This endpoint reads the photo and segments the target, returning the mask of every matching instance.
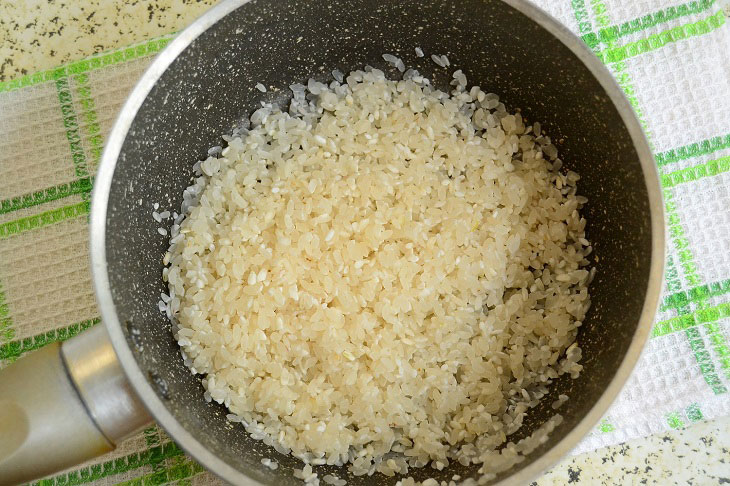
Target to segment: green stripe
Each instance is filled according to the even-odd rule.
[[[685,415],[691,422],[695,422],[699,421],[703,419],[703,414],[698,403],[691,403],[685,410]]]
[[[674,187],[680,184],[695,181],[707,177],[713,176],[730,171],[730,155],[702,164],[668,173],[661,176],[662,185],[666,188]]]
[[[36,229],[65,220],[75,218],[89,213],[90,209],[90,205],[89,201],[82,201],[82,202],[47,211],[34,215],[17,219],[12,221],[0,224],[0,240],[31,230]]]
[[[684,331],[691,350],[699,367],[704,380],[710,389],[716,394],[725,393],[726,389],[720,380],[710,356],[706,349],[705,344],[699,331],[694,327],[698,324],[697,320],[698,316],[691,313],[689,303],[679,309],[681,316],[670,320],[657,323],[652,330],[652,337],[682,330]],[[669,255],[667,259],[667,287],[671,291],[681,288],[681,283],[675,266],[673,257]]]
[[[635,89],[630,75],[626,70],[626,64],[622,62],[618,62],[609,66],[614,72],[615,79],[624,92],[628,100],[635,112],[650,145],[651,145],[651,136],[643,111],[636,95]],[[606,27],[609,23],[609,17],[603,0],[592,0],[591,5],[599,27]],[[617,46],[617,41],[612,39],[605,42],[607,51]],[[601,52],[596,52],[597,56],[604,62]]]
[[[573,9],[574,15],[577,22],[580,34],[587,34],[592,31],[592,27],[590,18],[589,14],[585,5],[585,0],[571,0],[571,4]]]
[[[609,433],[615,431],[615,426],[610,423],[607,419],[603,419],[600,423],[598,427],[598,430],[602,433]]]
[[[623,23],[619,25],[616,25],[599,29],[597,34],[593,34],[590,38],[590,42],[601,42],[607,43],[622,37],[654,27],[659,24],[687,16],[703,12],[710,9],[715,3],[715,0],[702,0],[698,1],[692,1],[681,5],[669,7]],[[584,41],[589,42],[584,37]]]
[[[145,441],[148,448],[156,446],[161,443],[160,438],[159,432],[157,426],[153,426],[144,430]],[[152,470],[155,472],[159,472],[165,468],[165,464],[161,462],[152,466]]]
[[[74,78],[81,107],[80,117],[83,122],[83,127],[86,133],[86,139],[90,147],[90,151],[89,155],[92,163],[92,171],[93,173],[100,163],[103,150],[103,140],[94,102],[89,83],[89,77],[87,73],[82,73],[75,76]]]
[[[651,335],[652,338],[658,337],[692,328],[700,324],[712,324],[721,319],[730,317],[730,303],[724,303],[711,307],[706,307],[692,312],[687,308],[688,312],[678,316],[658,322],[654,325]],[[716,329],[711,326],[711,331]],[[719,353],[721,356],[727,353]]]
[[[650,36],[648,38],[629,43],[624,46],[610,48],[598,55],[606,63],[613,63],[622,61],[652,51],[656,50],[666,45],[685,39],[706,34],[724,25],[725,21],[724,12],[721,10],[705,19],[699,21],[678,26]]]
[[[666,415],[667,424],[673,429],[682,429],[685,425],[684,421],[681,418],[679,412],[672,412]]]
[[[677,251],[680,262],[680,266],[689,285],[694,287],[702,285],[694,259],[690,249],[690,243],[686,235],[678,214],[676,204],[673,200],[674,196],[670,189],[663,189],[666,212],[666,219],[667,229]]]
[[[716,394],[723,394],[728,391],[718,375],[717,370],[710,353],[706,348],[705,341],[698,327],[690,327],[684,330],[690,346],[694,354],[697,363],[704,380],[710,389]],[[724,308],[716,309],[713,308],[709,309],[703,309],[696,312],[695,320],[702,324],[711,346],[717,355],[720,366],[727,379],[730,368],[730,354],[717,323],[713,321],[700,321],[704,318],[699,315],[703,311],[725,315],[727,315],[728,308]]]
[[[63,65],[57,68],[24,76],[20,78],[0,83],[0,93],[14,90],[47,82],[55,81],[63,77],[80,74],[113,65],[129,61],[154,54],[160,51],[171,41],[175,33],[158,38],[150,40],[138,45],[98,55],[79,61]]]
[[[712,298],[730,293],[730,279],[703,285],[691,288],[687,291],[679,290],[665,297],[663,302],[660,306],[661,311],[672,309],[678,309],[689,304]]]
[[[578,27],[579,33],[584,42],[597,54],[599,50],[599,46],[600,42],[596,33],[593,31],[589,13],[585,4],[585,0],[572,0],[571,4]]]
[[[117,486],[156,486],[185,480],[205,471],[203,467],[191,460],[186,460],[178,464],[174,465],[160,471],[149,474],[123,482],[117,483]]]
[[[722,136],[717,136],[712,138],[673,149],[660,153],[654,155],[658,166],[663,166],[672,163],[709,154],[723,149],[730,148],[730,134]]]
[[[666,265],[665,281],[668,292],[680,292],[682,288],[678,273],[672,256],[668,254]]]
[[[80,133],[74,107],[68,78],[64,77],[56,80],[56,86],[63,119],[63,123],[66,130],[66,134],[72,157],[75,173],[77,178],[89,178],[89,173]]]
[[[184,453],[173,441],[168,443],[120,458],[90,466],[86,468],[59,475],[33,483],[33,486],[73,486],[85,484],[111,476],[121,474],[147,466],[154,466],[169,458],[183,455]]]
[[[0,360],[5,360],[14,361],[23,354],[40,348],[46,345],[54,342],[63,341],[77,335],[81,332],[99,323],[101,318],[95,318],[79,322],[67,327],[53,330],[42,334],[16,341],[8,342],[0,345]]]
[[[36,206],[62,199],[73,195],[87,193],[91,191],[92,187],[92,182],[91,178],[85,178],[68,183],[62,184],[33,193],[5,200],[0,202],[0,214],[6,214],[11,212]]]
[[[718,375],[710,354],[705,347],[704,341],[699,329],[696,327],[692,327],[685,330],[690,346],[693,351],[702,376],[709,387],[716,395],[727,393],[727,389],[720,379]],[[721,358],[721,365],[727,373],[727,358]]]
[[[5,293],[3,292],[2,285],[0,285],[0,342],[7,342],[12,340],[15,334],[12,325],[12,320],[10,316],[10,312],[9,307]]]
[[[720,361],[720,365],[726,377],[730,378],[730,352],[715,322],[719,318],[730,309],[730,304],[722,304],[714,308],[707,308],[707,299],[698,299],[697,304],[698,310],[692,313],[688,304],[679,308],[681,315],[669,326],[670,330],[675,327],[684,328],[689,342],[706,383],[716,394],[725,393],[727,390],[720,380],[710,354],[706,349],[703,337],[696,325],[701,324],[706,333],[712,348]],[[678,254],[685,278],[691,286],[698,287],[702,285],[689,243],[677,213],[671,189],[663,189],[665,203],[667,224],[670,237]],[[661,332],[667,328],[657,323],[652,333]]]
[[[160,435],[157,426],[153,426],[146,428],[143,432],[147,446],[150,447],[156,446],[160,444]]]
[[[696,422],[702,419],[703,415],[701,411],[698,403],[693,403],[686,407],[683,414],[690,422]],[[679,411],[674,411],[667,414],[666,418],[669,426],[674,429],[680,429],[685,427],[685,423]]]
[[[595,17],[597,26],[602,28],[609,24],[609,18],[606,7],[603,0],[591,0],[591,5],[593,13]]]

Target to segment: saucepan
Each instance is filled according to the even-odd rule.
[[[561,376],[511,439],[525,437],[555,414],[550,405],[563,393],[571,398],[560,410],[564,420],[526,459],[491,481],[501,484],[523,484],[566,454],[597,423],[628,378],[647,339],[662,286],[664,235],[660,186],[651,154],[635,114],[608,72],[579,39],[545,13],[524,0],[231,0],[216,6],[179,35],[152,63],[127,101],[109,137],[95,184],[92,206],[90,243],[93,277],[103,324],[60,345],[51,345],[25,357],[0,372],[0,484],[12,484],[48,474],[114,448],[117,443],[154,419],[191,456],[223,479],[234,484],[298,484],[292,473],[302,463],[250,438],[240,425],[229,423],[225,407],[205,401],[202,383],[184,364],[169,321],[158,310],[163,255],[168,245],[151,215],[155,202],[164,208],[179,208],[184,188],[190,185],[194,164],[264,101],[284,104],[292,93],[286,87],[312,77],[325,82],[334,68],[344,73],[369,65],[394,73],[381,54],[394,53],[443,88],[448,86],[452,72],[439,68],[427,57],[417,57],[413,49],[448,55],[452,69],[462,69],[471,82],[500,95],[510,110],[518,110],[530,120],[538,120],[557,143],[565,166],[581,174],[580,191],[589,201],[584,210],[596,274],[590,289],[593,304],[578,336],[584,369],[577,379]],[[439,472],[428,467],[411,471],[415,479],[479,478],[477,468],[455,464]],[[353,477],[344,468],[322,467],[353,484],[393,484],[398,480],[380,475]],[[281,465],[275,472],[261,464],[261,458],[272,458]],[[263,94],[254,87],[258,82],[273,88]]]

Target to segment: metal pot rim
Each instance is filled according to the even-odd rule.
[[[102,317],[121,365],[131,384],[154,418],[182,448],[208,469],[229,483],[252,486],[261,484],[226,463],[210,451],[182,426],[169,411],[148,382],[130,349],[114,306],[107,270],[105,240],[108,197],[118,157],[129,129],[139,109],[158,80],[171,64],[194,40],[227,14],[244,5],[251,0],[228,0],[208,11],[176,37],[156,58],[144,73],[125,103],[113,127],[105,148],[94,186],[90,224],[90,254],[95,293]],[[600,83],[618,111],[631,137],[640,160],[649,199],[652,234],[652,248],[650,274],[643,307],[638,326],[625,356],[611,382],[586,416],[558,443],[529,465],[496,484],[500,486],[526,483],[554,464],[572,449],[595,425],[618,395],[638,360],[648,337],[658,304],[663,284],[665,241],[663,206],[657,168],[642,129],[627,99],[607,69],[579,38],[545,12],[524,0],[503,0],[552,34],[575,54]]]

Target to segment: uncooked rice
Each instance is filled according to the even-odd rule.
[[[450,66],[450,62],[447,56],[445,55],[440,55],[432,54],[431,57],[432,61],[440,67],[444,68],[445,67]]]
[[[392,65],[401,72],[401,73],[405,71],[405,64],[400,58],[395,56],[391,54],[383,54],[382,56],[385,61]]]
[[[342,83],[344,82],[344,75],[340,70],[336,69],[335,68],[332,72],[332,75],[333,77],[337,82]]]
[[[205,398],[226,405],[231,422],[240,422],[252,437],[305,462],[295,475],[309,484],[319,484],[316,464],[347,465],[353,475],[380,473],[391,476],[429,465],[439,471],[453,462],[481,464],[481,482],[512,466],[541,443],[562,418],[557,414],[527,439],[514,443],[507,440],[560,374],[579,375],[581,352],[574,339],[590,303],[587,287],[593,274],[585,269],[590,248],[579,211],[586,199],[576,195],[577,173],[560,169],[556,148],[537,123],[529,126],[519,113],[509,113],[496,95],[468,87],[463,72],[455,72],[452,93],[441,92],[410,68],[399,81],[387,79],[382,71],[368,67],[326,84],[314,80],[290,86],[294,96],[286,112],[266,103],[252,115],[250,129],[227,138],[227,148],[195,165],[199,178],[184,192],[182,208],[173,227],[163,275],[170,287],[159,308],[171,318],[187,367],[204,377]],[[433,56],[434,62],[447,67],[446,56]],[[339,478],[324,475],[327,484],[341,484]],[[401,485],[417,484],[409,477]]]

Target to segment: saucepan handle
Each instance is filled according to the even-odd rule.
[[[150,422],[151,418],[131,388],[118,362],[104,325],[97,326],[61,344],[55,343],[44,347],[24,357],[0,371],[0,485],[13,485],[39,478],[77,464],[114,449],[116,444]]]

